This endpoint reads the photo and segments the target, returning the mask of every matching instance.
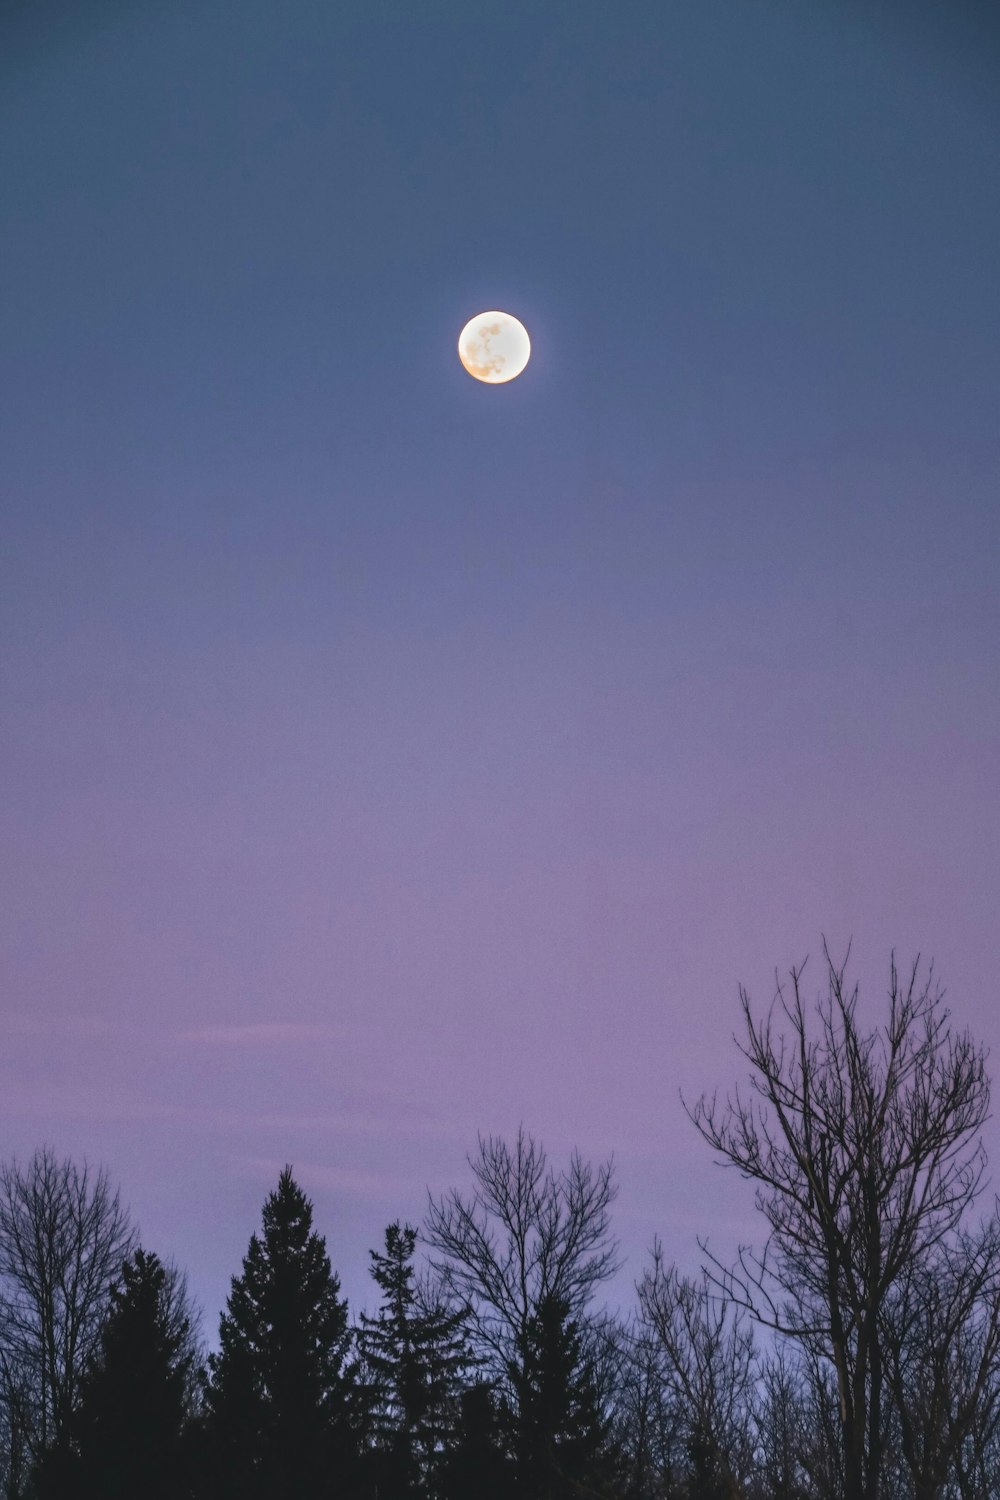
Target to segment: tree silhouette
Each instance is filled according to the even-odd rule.
[[[516,1404],[509,1414],[511,1442],[516,1461],[516,1491],[521,1500],[570,1500],[574,1497],[611,1494],[614,1470],[606,1426],[600,1412],[592,1369],[586,1355],[578,1322],[571,1317],[567,1300],[557,1296],[544,1296],[527,1322],[520,1359],[511,1365],[510,1376]]]
[[[77,1167],[70,1159],[58,1160],[51,1149],[43,1146],[23,1168],[15,1160],[0,1169],[0,1275],[4,1291],[0,1307],[0,1388],[6,1415],[5,1444],[8,1488],[16,1493],[28,1470],[42,1456],[68,1442],[69,1424],[77,1403],[82,1375],[95,1350],[110,1291],[133,1239],[128,1217],[105,1172]]]
[[[757,1373],[753,1336],[743,1310],[713,1293],[711,1284],[704,1275],[696,1281],[680,1275],[675,1267],[666,1264],[659,1241],[654,1243],[652,1263],[637,1286],[643,1330],[655,1353],[661,1382],[677,1415],[685,1468],[689,1475],[692,1494],[706,1498],[736,1494],[752,1465],[754,1379]]]
[[[382,1292],[382,1304],[376,1316],[361,1315],[358,1339],[375,1448],[378,1491],[401,1497],[428,1493],[457,1413],[457,1398],[471,1358],[463,1333],[465,1309],[451,1310],[417,1285],[413,1265],[417,1236],[415,1228],[395,1222],[386,1228],[384,1252],[370,1251],[372,1277]]]
[[[118,1283],[111,1290],[109,1313],[102,1327],[98,1350],[81,1381],[80,1402],[70,1424],[70,1444],[58,1446],[40,1466],[36,1486],[41,1497],[65,1496],[67,1500],[130,1500],[139,1494],[151,1500],[175,1500],[183,1480],[183,1436],[196,1351],[183,1283],[152,1254],[139,1249],[124,1263]]]
[[[515,1144],[480,1138],[473,1192],[432,1199],[428,1224],[438,1282],[416,1274],[417,1229],[395,1221],[370,1261],[381,1304],[354,1331],[310,1203],[286,1167],[268,1198],[220,1320],[220,1346],[203,1371],[183,1278],[134,1242],[109,1180],[40,1150],[27,1168],[0,1167],[0,1493],[9,1500],[531,1500],[994,1500],[1000,1492],[1000,1209],[971,1227],[964,1216],[981,1187],[986,1162],[978,1134],[989,1100],[982,1049],[950,1029],[939,991],[913,967],[907,985],[892,964],[888,1016],[881,1032],[861,1029],[857,1000],[827,956],[828,993],[808,1019],[798,970],[763,1021],[741,991],[755,1098],[706,1099],[692,1112],[703,1135],[756,1186],[771,1235],[760,1253],[744,1248],[728,1269],[706,1251],[699,1279],[666,1265],[657,1242],[631,1319],[593,1309],[593,1294],[618,1264],[610,1230],[611,1162],[595,1171],[575,1154],[561,1174],[522,1130]],[[769,1325],[775,1340],[757,1353],[746,1312]]]
[[[886,1415],[886,1317],[896,1290],[914,1267],[929,1262],[956,1231],[982,1185],[986,1161],[978,1133],[988,1113],[989,1089],[982,1050],[952,1028],[932,972],[922,982],[918,959],[905,983],[891,962],[888,1013],[883,1029],[865,1033],[858,1018],[858,988],[849,989],[825,947],[827,989],[810,1027],[802,995],[802,969],[792,969],[790,991],[780,988],[765,1020],[755,1019],[746,990],[740,990],[745,1031],[741,1050],[749,1063],[756,1102],[738,1094],[725,1105],[704,1097],[691,1113],[696,1127],[720,1156],[757,1184],[757,1204],[768,1224],[769,1238],[761,1256],[744,1251],[734,1272],[714,1264],[723,1290],[769,1324],[828,1362],[836,1378],[845,1500],[879,1500]]]
[[[312,1204],[294,1181],[288,1166],[264,1204],[262,1236],[252,1235],[241,1276],[235,1278],[220,1325],[220,1352],[210,1357],[209,1430],[215,1455],[218,1494],[257,1500],[285,1494],[304,1500],[329,1494],[335,1481],[349,1463],[347,1383],[343,1366],[349,1339],[346,1299],[341,1299],[339,1279],[332,1271],[324,1240],[312,1227]]]
[[[507,1453],[498,1404],[490,1386],[485,1381],[477,1381],[463,1390],[459,1398],[457,1418],[441,1467],[439,1489],[442,1500],[467,1500],[472,1495],[478,1500],[509,1500],[514,1493],[514,1467]]]
[[[549,1166],[544,1147],[520,1129],[513,1147],[497,1137],[480,1138],[478,1155],[469,1158],[476,1184],[469,1197],[455,1191],[429,1203],[426,1238],[439,1257],[434,1264],[448,1290],[471,1309],[470,1328],[480,1354],[491,1363],[497,1379],[506,1380],[508,1366],[521,1357],[530,1320],[546,1296],[562,1299],[574,1316],[583,1312],[599,1285],[619,1269],[616,1246],[610,1230],[610,1208],[616,1194],[611,1160],[595,1169],[575,1152],[567,1169],[558,1174]]]
[[[886,1353],[886,1380],[895,1397],[899,1428],[899,1444],[915,1500],[934,1500],[942,1493],[953,1465],[958,1465],[960,1482],[967,1450],[985,1451],[1000,1428],[1000,1226],[994,1218],[974,1233],[966,1232],[936,1250],[935,1256],[909,1265],[885,1310],[883,1340]]]

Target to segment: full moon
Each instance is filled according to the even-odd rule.
[[[485,311],[472,318],[463,328],[458,341],[459,356],[466,371],[478,381],[494,384],[510,381],[523,371],[529,360],[531,349],[528,334],[523,324],[510,314],[499,311]]]

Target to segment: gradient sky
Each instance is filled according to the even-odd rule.
[[[465,1183],[477,1131],[533,1130],[554,1155],[617,1156],[624,1296],[655,1233],[692,1270],[699,1230],[721,1248],[756,1229],[743,1184],[712,1166],[678,1100],[734,1079],[738,981],[766,1003],[776,969],[854,939],[855,971],[877,1003],[892,950],[934,956],[958,1020],[1000,1054],[996,936],[1000,816],[1000,279],[1000,31],[987,6],[727,0],[337,0],[7,4],[0,28],[0,411],[3,863],[0,1148],[24,1156],[39,1144],[108,1164],[151,1247],[187,1266],[211,1330],[266,1193],[292,1161],[354,1303],[369,1296],[365,1255],[392,1217],[421,1218],[427,1192]],[[484,306],[511,310],[532,333],[533,361],[508,387],[479,386],[458,365],[457,331]]]

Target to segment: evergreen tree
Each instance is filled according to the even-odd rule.
[[[512,1361],[508,1371],[515,1405],[507,1407],[507,1418],[517,1469],[516,1492],[520,1500],[562,1500],[610,1493],[614,1469],[591,1366],[584,1349],[580,1328],[564,1298],[544,1296],[528,1321],[518,1361]]]
[[[47,1453],[38,1467],[34,1490],[45,1500],[131,1500],[140,1494],[147,1500],[173,1500],[182,1491],[183,1439],[195,1352],[184,1288],[155,1255],[139,1248],[124,1263],[119,1281],[111,1288],[109,1312],[101,1329],[97,1353],[82,1377],[79,1407],[72,1418],[67,1438]]]
[[[332,1271],[324,1239],[312,1229],[312,1204],[294,1181],[288,1166],[263,1207],[263,1236],[252,1235],[241,1276],[234,1279],[220,1325],[220,1351],[210,1357],[209,1424],[216,1474],[213,1494],[238,1496],[240,1500],[269,1500],[282,1494],[305,1500],[339,1494],[349,1482],[348,1383],[342,1366],[349,1341],[346,1300],[341,1298],[339,1279]]]
[[[415,1228],[395,1222],[386,1228],[384,1252],[371,1251],[371,1273],[383,1296],[377,1316],[360,1315],[359,1341],[374,1442],[374,1483],[380,1492],[402,1497],[434,1493],[443,1448],[456,1419],[463,1373],[471,1361],[463,1334],[464,1310],[449,1310],[417,1288],[413,1264],[417,1235]]]
[[[440,1494],[443,1500],[469,1500],[470,1495],[479,1500],[508,1500],[515,1494],[513,1465],[506,1450],[499,1409],[492,1390],[486,1382],[477,1381],[461,1392],[456,1423],[440,1470]]]

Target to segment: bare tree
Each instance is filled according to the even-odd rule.
[[[659,1242],[653,1248],[653,1262],[638,1285],[640,1316],[658,1357],[659,1373],[672,1407],[681,1414],[686,1464],[695,1492],[737,1500],[745,1494],[754,1463],[754,1401],[757,1370],[753,1334],[740,1307],[717,1295],[705,1275],[697,1281],[681,1276],[675,1267],[666,1265]]]
[[[809,1494],[820,1500],[842,1500],[844,1493],[844,1466],[836,1379],[831,1364],[813,1349],[806,1349],[801,1365],[804,1387],[804,1413],[800,1454],[803,1467],[808,1477]]]
[[[579,1463],[586,1447],[603,1473],[612,1458],[603,1438],[611,1424],[596,1382],[608,1367],[605,1320],[587,1315],[595,1289],[617,1269],[618,1261],[610,1230],[610,1207],[615,1195],[610,1161],[595,1170],[576,1153],[561,1173],[550,1168],[544,1149],[521,1129],[512,1145],[497,1137],[479,1138],[477,1154],[469,1158],[475,1186],[469,1195],[454,1191],[429,1203],[426,1238],[433,1255],[432,1264],[450,1298],[467,1309],[470,1340],[500,1397],[500,1410],[518,1487],[549,1483],[551,1463]],[[558,1391],[548,1386],[541,1401],[538,1379],[550,1380],[557,1370]]]
[[[618,1261],[610,1230],[610,1207],[615,1195],[610,1161],[595,1170],[575,1152],[566,1170],[558,1173],[549,1167],[544,1149],[521,1129],[512,1148],[499,1137],[480,1138],[478,1154],[469,1158],[476,1185],[468,1197],[456,1191],[429,1203],[426,1239],[436,1257],[431,1261],[450,1297],[468,1310],[470,1337],[501,1395],[501,1409],[518,1488],[546,1493],[557,1472],[571,1489],[581,1478],[580,1465],[590,1468],[587,1493],[602,1493],[617,1460],[608,1442],[611,1415],[598,1383],[612,1363],[611,1332],[606,1319],[587,1317],[594,1290],[617,1269]]]
[[[640,1319],[633,1328],[622,1331],[630,1337],[624,1345],[616,1385],[613,1418],[616,1442],[623,1458],[624,1488],[628,1500],[672,1500],[683,1493],[686,1415],[674,1399],[663,1378],[660,1354],[654,1337]]]
[[[755,1018],[746,989],[740,990],[745,1036],[736,1044],[750,1065],[754,1099],[737,1092],[723,1104],[704,1096],[690,1114],[698,1130],[721,1158],[757,1184],[756,1201],[770,1232],[761,1254],[741,1249],[736,1267],[727,1271],[713,1260],[714,1274],[726,1291],[769,1325],[795,1337],[832,1365],[836,1383],[846,1500],[879,1500],[883,1441],[884,1313],[893,1290],[912,1267],[923,1262],[954,1233],[982,1186],[985,1159],[978,1133],[988,1113],[989,1093],[983,1053],[966,1034],[954,1033],[932,970],[923,980],[918,959],[904,982],[891,961],[888,1016],[884,1027],[865,1033],[858,1018],[858,988],[849,989],[824,943],[828,992],[817,1001],[814,1034],[802,996],[802,968],[794,969],[763,1020]]]
[[[953,1472],[953,1481],[948,1490],[949,1500],[954,1496],[961,1500],[994,1500],[1000,1492],[1000,1431],[995,1424],[988,1424],[983,1431],[972,1431],[966,1439],[956,1459]]]
[[[472,1331],[483,1352],[503,1369],[526,1339],[530,1320],[545,1298],[561,1299],[575,1318],[584,1311],[597,1286],[614,1274],[620,1264],[610,1230],[610,1206],[616,1194],[610,1160],[595,1170],[575,1152],[566,1171],[558,1174],[548,1166],[546,1152],[521,1128],[513,1148],[497,1137],[480,1138],[477,1156],[468,1158],[476,1183],[469,1197],[454,1190],[439,1200],[430,1197],[426,1238],[437,1258],[432,1262],[450,1293],[470,1307]]]
[[[816,1490],[810,1471],[811,1451],[814,1441],[810,1428],[808,1408],[808,1390],[802,1369],[790,1357],[786,1346],[780,1345],[761,1362],[756,1398],[757,1455],[756,1476],[756,1491],[769,1500],[809,1500]]]
[[[29,1437],[33,1425],[32,1420],[35,1404],[27,1373],[3,1341],[0,1345],[0,1484],[6,1500],[19,1500],[28,1476],[30,1463]]]
[[[1000,1225],[993,1219],[975,1233],[963,1232],[928,1259],[910,1264],[905,1270],[885,1309],[884,1336],[887,1380],[896,1402],[901,1448],[916,1500],[937,1500],[953,1471],[966,1490],[969,1486],[965,1457],[969,1450],[986,1451],[1000,1427]]]
[[[23,1170],[15,1160],[0,1168],[0,1340],[4,1354],[0,1362],[8,1424],[16,1424],[13,1456],[21,1469],[64,1435],[76,1400],[81,1374],[94,1348],[111,1287],[134,1241],[127,1214],[103,1169],[94,1175],[86,1165],[80,1170],[71,1160],[58,1161],[50,1148],[42,1148]]]

